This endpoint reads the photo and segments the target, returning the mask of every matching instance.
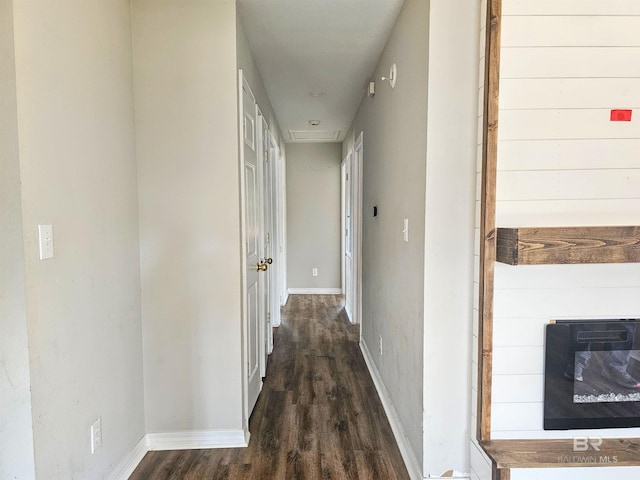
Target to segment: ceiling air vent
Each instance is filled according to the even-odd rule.
[[[293,130],[289,130],[290,138],[292,142],[337,142],[340,136],[340,131],[320,131],[316,130],[310,131]]]

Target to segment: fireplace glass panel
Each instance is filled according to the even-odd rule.
[[[546,327],[544,430],[633,427],[640,426],[640,319],[619,319],[615,320],[573,320],[559,321]]]

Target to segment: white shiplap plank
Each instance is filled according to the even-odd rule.
[[[493,375],[541,375],[544,371],[544,351],[543,347],[495,347],[493,353]]]
[[[539,374],[535,375],[496,375],[493,377],[492,392],[492,401],[495,403],[539,403],[543,401],[544,397],[544,375]]]
[[[636,47],[640,46],[640,16],[507,16],[503,18],[502,27],[502,47],[541,47],[545,46],[558,47],[562,46],[579,47],[589,46],[604,47]]]
[[[572,78],[570,79],[501,79],[500,86],[500,109],[549,109],[584,108],[611,109],[615,108],[636,109],[640,108],[640,78]]]
[[[638,480],[640,477],[640,466],[628,467],[618,467],[609,465],[600,467],[565,468],[541,469],[511,469],[511,480],[600,480]]]
[[[538,140],[503,142],[499,145],[498,162],[498,170],[504,171],[515,170],[576,170],[597,169],[640,168],[640,139],[625,139],[621,140],[603,139],[578,139],[576,140]]]
[[[492,432],[509,430],[524,431],[541,430],[543,423],[543,405],[540,401],[539,403],[510,403],[500,404],[492,403],[491,414],[491,420]]]
[[[629,48],[625,47],[615,48],[584,47],[580,48],[564,47],[539,47],[535,48],[503,48],[501,52],[501,78],[539,78],[614,77],[640,77],[640,48]]]
[[[494,317],[494,347],[505,346],[540,346],[544,344],[544,329],[549,320],[542,317],[516,318],[505,317]]]
[[[495,266],[495,289],[502,291],[512,289],[536,290],[541,289],[561,289],[572,288],[577,289],[588,288],[592,289],[617,287],[624,288],[640,287],[640,263],[616,264],[597,264],[559,265],[538,265],[514,266],[498,263]]]
[[[619,225],[640,225],[640,199],[581,199],[577,200],[505,201],[498,201],[496,214],[497,224],[502,227],[508,227],[525,226],[529,227],[546,226],[596,226]]]
[[[576,170],[570,171],[560,170],[538,171],[505,171],[497,173],[497,201],[527,200],[606,199],[636,199],[640,197],[640,169],[616,169],[614,170]]]
[[[633,121],[625,122],[612,122],[610,109],[547,109],[543,110],[500,110],[499,115],[499,141],[516,140],[587,139],[636,139],[640,138],[640,119],[631,117]],[[637,117],[640,112],[635,112]]]
[[[636,0],[540,0],[536,1],[532,0],[503,0],[502,12],[503,16],[524,15],[640,15],[640,3]]]
[[[519,289],[495,290],[494,313],[495,317],[518,318],[544,317],[549,320],[556,319],[597,318],[638,318],[640,314],[640,287],[612,287],[611,288]]]

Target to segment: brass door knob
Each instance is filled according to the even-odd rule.
[[[256,270],[259,271],[266,271],[268,269],[268,265],[264,263],[260,264],[257,264],[256,266]]]
[[[273,262],[273,259],[271,258],[266,258],[265,261],[265,263],[270,264],[274,263]]]

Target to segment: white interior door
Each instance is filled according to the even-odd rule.
[[[264,319],[260,330],[261,351],[260,364],[261,375],[265,377],[266,371],[267,357],[271,350],[272,326],[271,327],[272,293],[273,256],[272,251],[272,224],[271,197],[272,191],[271,182],[271,166],[269,161],[270,135],[268,125],[264,117],[260,115],[261,126],[260,145],[261,166],[262,218],[262,260],[268,269],[263,276],[263,294],[262,298],[264,313]]]
[[[355,144],[353,156],[351,163],[350,187],[351,195],[351,223],[352,227],[350,237],[351,237],[352,277],[352,323],[362,324],[362,223],[363,201],[362,191],[363,179],[363,132],[361,132],[358,137]],[[359,331],[362,335],[362,326]]]
[[[261,235],[260,217],[262,206],[260,191],[260,176],[258,160],[257,111],[254,96],[241,73],[242,82],[241,129],[242,130],[241,155],[243,171],[243,197],[244,209],[243,232],[245,263],[245,343],[247,370],[247,419],[253,409],[262,386],[262,377],[260,373],[261,344],[260,339],[260,326],[263,325],[264,311],[261,288],[261,278],[264,267],[261,263],[260,254]]]
[[[352,178],[353,180],[352,167],[352,155],[350,152],[345,159],[343,182],[344,201],[344,255],[345,299],[345,310],[350,320],[354,322],[353,311],[354,288],[353,279],[353,225],[353,217],[352,213],[353,197]]]
[[[276,163],[277,147],[272,135],[268,132],[265,145],[267,152],[264,171],[264,189],[266,234],[265,257],[271,260],[268,278],[269,289],[268,302],[267,335],[266,342],[267,352],[270,353],[273,349],[273,330],[274,322],[279,323],[279,309],[278,276],[279,255],[277,247],[278,243],[278,225],[277,202],[276,179]]]

